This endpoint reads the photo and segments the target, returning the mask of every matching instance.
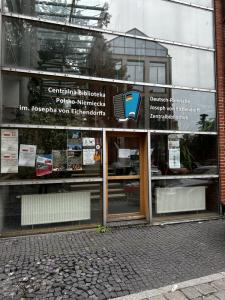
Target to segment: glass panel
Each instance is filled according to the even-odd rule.
[[[130,32],[136,35],[149,36],[157,38],[180,42],[204,46],[209,47],[213,47],[213,12],[182,5],[168,1],[158,0],[141,0],[137,1],[129,0],[106,0],[80,1],[73,5],[71,0],[59,1],[41,1],[29,0],[20,2],[13,0],[4,0],[4,11],[15,12],[57,21],[68,22],[74,24],[89,26],[96,26],[102,28],[106,28],[123,32]],[[212,0],[192,1],[187,1],[188,3],[199,4],[205,6],[212,6]]]
[[[202,174],[213,175],[218,174],[217,159],[217,136],[203,135],[177,134],[151,134],[151,164],[152,162],[151,170],[152,176],[173,175],[198,175]]]
[[[162,96],[156,95],[150,96],[150,129],[172,129],[184,131],[216,131],[216,122],[215,99],[215,94],[211,93],[201,92],[197,92],[181,90],[172,90],[166,89],[167,93]]]
[[[135,81],[140,82],[144,82],[144,62],[138,61],[127,61],[127,80]]]
[[[177,85],[190,87],[215,89],[214,54],[213,52],[163,44],[148,41],[144,44],[146,48],[141,48],[140,40],[101,34],[87,31],[73,30],[73,32],[60,31],[53,28],[53,25],[47,27],[43,24],[38,26],[33,23],[8,18],[4,25],[4,54],[3,65],[7,66],[22,67],[53,72],[69,73],[81,75],[89,75],[95,77],[99,77],[114,78],[126,80],[134,80],[146,82],[151,82],[151,73],[147,72],[144,79],[143,70],[148,70],[150,62],[162,64],[163,63],[167,65],[167,84]],[[121,60],[123,63],[119,73],[116,64],[116,60]],[[132,71],[130,66],[135,64],[135,68]],[[118,46],[124,44],[124,47]],[[172,77],[172,81],[168,79]]]
[[[171,59],[170,70],[169,70],[172,75],[172,79],[171,84],[175,85],[193,87],[202,88],[215,89],[215,80],[214,57],[214,53],[206,51],[187,48],[178,46],[164,45],[168,50],[168,53]]]
[[[67,184],[57,183],[57,184],[6,186],[0,188],[1,191],[0,196],[0,230],[3,234],[10,231],[23,230],[27,229],[32,230],[46,228],[53,229],[60,227],[65,230],[81,225],[90,224],[101,224],[102,220],[102,212],[101,208],[102,198],[102,188],[100,183],[73,183]]]
[[[154,62],[150,63],[150,70],[149,68],[150,76],[149,74],[150,81],[151,83],[160,84],[165,84],[167,83],[166,76],[167,78],[166,68],[166,64],[164,63],[152,63]],[[152,91],[158,93],[165,93],[165,88],[159,88],[151,87]]]
[[[152,180],[152,193],[153,213],[154,221],[159,221],[180,220],[185,219],[183,220],[198,218],[206,218],[217,215],[219,213],[218,190],[218,180],[204,178],[206,179],[188,179],[166,180]]]
[[[179,42],[204,46],[209,47],[213,47],[214,44],[213,39],[213,12],[202,10],[177,4],[169,1],[157,0],[157,4],[154,0],[143,0],[139,1],[125,0],[122,1],[118,0],[111,0],[109,3],[108,12],[110,16],[109,23],[107,24],[107,28],[123,32],[127,32],[138,35],[147,36]]]
[[[110,214],[131,213],[139,212],[140,210],[140,182],[136,180],[122,180],[118,181],[109,181],[108,186],[108,213]]]
[[[140,174],[139,157],[139,153],[140,137],[117,137],[110,137],[108,141],[108,172],[109,176],[134,175]]]
[[[102,177],[102,136],[100,132],[90,131],[42,129],[24,129],[1,129],[1,180],[37,179],[42,180],[57,178],[94,177]],[[13,144],[7,137],[12,133],[18,135],[18,139],[14,139]],[[7,159],[13,145],[15,160],[11,160]]]
[[[197,5],[205,7],[213,8],[213,1],[211,0],[183,0],[181,1],[189,4]]]
[[[3,123],[21,124],[60,125],[66,125],[82,127],[95,127],[136,128],[167,129],[189,131],[216,131],[215,94],[211,93],[181,90],[164,89],[164,93],[158,93],[154,92],[152,87],[147,87],[132,85],[77,80],[62,80],[58,78],[51,77],[47,78],[18,76],[9,76],[3,75]],[[118,68],[117,72],[119,73],[123,67],[122,64],[115,62]],[[204,115],[204,124],[200,121]]]

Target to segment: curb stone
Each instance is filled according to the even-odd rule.
[[[182,289],[189,287],[193,287],[202,284],[210,283],[217,280],[224,279],[225,279],[225,272],[222,272],[218,273],[190,280],[178,283],[177,283],[156,289],[149,290],[125,296],[111,299],[114,300],[140,300],[147,299],[152,297],[161,296],[165,296],[165,294],[176,290],[176,291]]]

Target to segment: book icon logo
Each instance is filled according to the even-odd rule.
[[[127,119],[137,120],[140,104],[141,100],[141,96],[140,92],[136,91],[130,91],[128,92],[119,94],[114,96],[113,98],[114,110],[114,114],[116,118],[119,122],[123,122],[129,120]]]

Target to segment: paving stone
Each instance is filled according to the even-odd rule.
[[[188,288],[181,289],[182,293],[184,293],[187,298],[188,296],[188,299],[194,299],[201,296],[201,294],[196,288],[192,287],[186,287]]]
[[[217,289],[210,284],[208,283],[204,284],[196,285],[195,288],[203,295],[207,295],[209,294],[217,291]]]
[[[224,300],[225,298],[225,290],[222,290],[214,294],[214,296],[221,300]]]
[[[176,291],[174,292],[168,293],[164,295],[166,299],[171,300],[188,300],[188,298],[180,291]]]
[[[219,279],[221,280],[216,280],[211,283],[211,285],[218,289],[223,289],[221,290],[225,289],[225,280],[223,279]]]
[[[147,298],[145,299],[154,300],[166,300],[166,298],[162,295],[158,295],[160,296],[155,296]]]
[[[218,300],[217,296],[216,298],[213,294],[211,295],[206,296],[202,299],[207,300]]]

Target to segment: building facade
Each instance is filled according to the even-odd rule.
[[[0,193],[0,230],[2,236],[89,227],[121,220],[144,220],[152,224],[185,220],[217,218],[222,212],[221,202],[225,203],[223,192],[223,159],[225,152],[223,87],[224,83],[224,68],[219,65],[222,60],[222,2],[210,0],[144,0],[140,1],[122,0],[3,0],[1,14],[1,170]]]

